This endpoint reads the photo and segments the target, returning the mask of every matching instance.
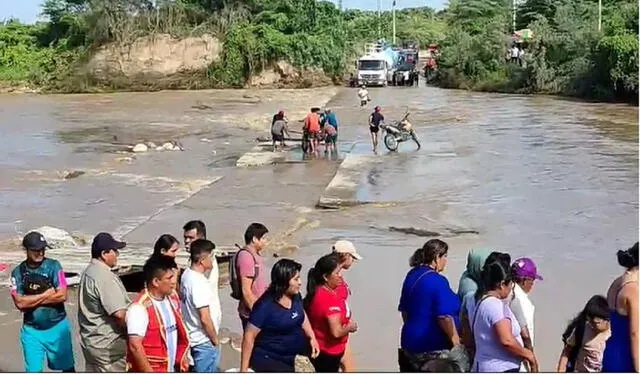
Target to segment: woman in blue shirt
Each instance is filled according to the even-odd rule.
[[[294,372],[294,366],[295,356],[309,354],[313,358],[317,357],[319,351],[318,344],[304,309],[302,299],[300,295],[301,281],[300,274],[301,264],[289,259],[280,259],[272,268],[270,285],[266,292],[257,300],[250,314],[243,338],[241,356],[241,372],[247,372],[249,368],[257,372]]]
[[[403,323],[401,334],[401,347],[399,351],[399,364],[401,372],[419,372],[428,361],[446,355],[448,350],[460,345],[460,339],[458,333],[460,305],[460,300],[450,287],[447,279],[440,273],[446,268],[448,246],[443,240],[433,239],[426,242],[423,247],[416,250],[410,260],[411,269],[407,274],[404,280],[398,309],[402,313]]]

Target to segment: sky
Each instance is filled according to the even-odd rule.
[[[16,18],[25,23],[32,23],[36,21],[41,11],[40,6],[43,0],[0,0],[0,19]],[[444,8],[447,0],[396,0],[397,8],[413,7],[428,6],[439,10]],[[372,10],[377,10],[377,0],[342,0],[344,8],[352,8]],[[392,0],[380,0],[382,10],[391,8]],[[338,0],[329,0],[337,4]]]

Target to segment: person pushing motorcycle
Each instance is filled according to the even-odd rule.
[[[384,117],[381,112],[381,106],[376,106],[373,113],[369,116],[369,128],[371,135],[372,144],[374,153],[377,153],[378,138],[378,134],[380,129],[380,125],[384,123]]]

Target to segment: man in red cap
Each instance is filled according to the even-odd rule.
[[[373,148],[374,153],[377,153],[378,138],[378,134],[380,129],[380,125],[384,123],[384,117],[381,112],[381,106],[376,106],[373,113],[370,115],[369,122],[369,128],[371,135],[372,142]]]

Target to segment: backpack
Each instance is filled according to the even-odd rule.
[[[254,276],[252,280],[252,286],[255,281],[259,275],[259,266],[254,254],[245,248],[241,248],[237,243],[236,246],[239,249],[234,256],[232,256],[229,262],[229,272],[231,291],[231,298],[238,300],[242,300],[242,287],[237,264],[238,257],[241,251],[246,251],[250,253],[253,258],[254,262]]]
[[[27,268],[26,261],[20,264],[20,273],[25,295],[38,295],[44,293],[46,290],[54,287],[51,279],[50,279],[45,275],[34,272],[30,272]]]

